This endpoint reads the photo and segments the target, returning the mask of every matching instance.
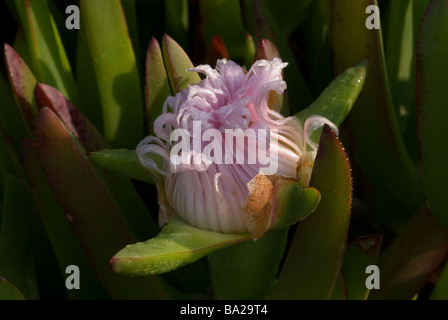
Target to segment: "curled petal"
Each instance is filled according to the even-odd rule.
[[[318,146],[318,144],[311,140],[311,134],[316,130],[322,127],[326,124],[329,125],[332,130],[338,135],[338,129],[336,125],[326,118],[321,116],[312,116],[306,119],[304,126],[304,131],[305,139],[306,143],[310,145],[313,149],[313,150],[317,150]]]
[[[142,165],[151,170],[153,170],[165,176],[169,176],[169,173],[159,168],[156,163],[148,154],[155,154],[160,156],[166,161],[170,161],[169,153],[168,148],[164,142],[157,138],[152,136],[148,136],[140,142],[136,149],[136,152],[140,162],[142,163]]]

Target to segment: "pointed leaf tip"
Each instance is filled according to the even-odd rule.
[[[35,105],[34,96],[34,91],[37,81],[34,75],[23,59],[20,56],[12,47],[5,43],[4,48],[5,61],[9,79],[16,102],[19,108],[20,112],[30,134],[30,136],[34,129],[34,124],[38,111]]]
[[[281,57],[279,52],[275,45],[269,40],[267,39],[262,39],[258,44],[256,48],[255,57],[254,61],[255,60],[263,59],[270,60],[276,57],[280,58]]]
[[[41,109],[48,106],[64,123],[75,137],[79,139],[86,151],[94,151],[107,148],[107,143],[95,127],[91,123],[64,95],[54,88],[49,85],[38,83],[35,90],[35,95],[37,106]]]
[[[146,57],[146,68],[145,91],[145,97],[147,113],[147,119],[149,131],[150,132],[154,131],[152,125],[155,119],[161,114],[164,103],[167,97],[171,95],[170,85],[161,49],[158,41],[153,36],[148,46]]]
[[[153,278],[147,278],[136,281],[118,276],[111,271],[108,263],[111,256],[118,250],[127,244],[135,241],[133,234],[116,203],[116,199],[112,198],[109,187],[88,160],[81,145],[52,110],[44,107],[39,114],[36,124],[36,138],[38,150],[38,157],[48,181],[58,203],[70,220],[70,224],[77,238],[95,270],[98,277],[113,298],[122,299],[154,299],[165,297],[165,294],[157,281]]]
[[[201,80],[198,74],[194,72],[187,71],[187,69],[193,68],[194,66],[187,54],[178,43],[169,36],[165,34],[162,40],[162,49],[165,65],[171,85],[171,91],[173,95],[177,92],[184,90],[191,84],[197,84]]]
[[[226,59],[230,59],[228,53],[227,48],[223,40],[219,35],[215,35],[212,39],[207,55],[205,61],[206,64],[208,64],[213,67],[215,66],[217,60],[225,58]]]
[[[304,123],[309,116],[318,115],[325,117],[339,127],[353,107],[359,95],[363,89],[368,70],[369,59],[365,58],[360,62],[353,66],[348,68],[334,79],[314,102],[307,108],[296,114],[297,117]]]

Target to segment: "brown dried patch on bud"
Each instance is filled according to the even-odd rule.
[[[272,224],[272,206],[271,202],[274,192],[274,186],[278,177],[274,175],[266,175],[258,174],[247,184],[248,186],[249,194],[246,200],[245,206],[243,209],[243,213],[246,224],[254,240],[259,238],[269,229]]]
[[[309,186],[310,181],[313,170],[315,157],[315,153],[313,152],[307,152],[301,156],[298,166],[298,176],[301,181],[302,181],[302,185],[306,187]]]

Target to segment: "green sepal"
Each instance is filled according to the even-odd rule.
[[[278,186],[275,192],[274,209],[276,212],[276,220],[271,228],[274,229],[279,229],[288,227],[301,221],[308,217],[317,207],[321,199],[321,194],[317,189],[310,187],[304,189],[300,182],[291,180]]]
[[[165,225],[157,236],[144,242],[135,243],[127,246],[117,253],[111,260],[111,266],[113,271],[119,274],[130,276],[144,276],[160,274],[169,272],[189,263],[194,262],[203,257],[211,253],[239,242],[251,239],[250,233],[238,234],[225,234],[208,231],[195,228],[187,224],[179,218],[172,218],[167,225]]]
[[[124,176],[137,180],[149,183],[155,183],[148,169],[141,165],[136,154],[135,150],[121,149],[105,149],[98,151],[89,153],[88,156],[92,162],[101,167],[112,171]],[[156,171],[152,174],[158,174]]]

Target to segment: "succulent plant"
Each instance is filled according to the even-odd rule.
[[[448,118],[446,81],[448,0],[323,0],[291,1],[255,0],[84,0],[65,2],[46,0],[5,0],[1,3],[3,56],[0,83],[0,299],[354,299],[446,299],[448,295],[448,201],[444,194],[448,173],[448,143],[443,122]],[[274,170],[265,161],[226,163],[239,157],[239,152],[219,164],[215,161],[225,148],[222,143],[204,158],[203,141],[199,141],[200,161],[195,161],[195,122],[217,142],[216,136],[234,128],[242,139],[244,160],[264,147],[277,162]],[[190,153],[176,147],[180,133],[183,145],[194,146]],[[256,136],[254,130],[265,130],[266,135]]]

